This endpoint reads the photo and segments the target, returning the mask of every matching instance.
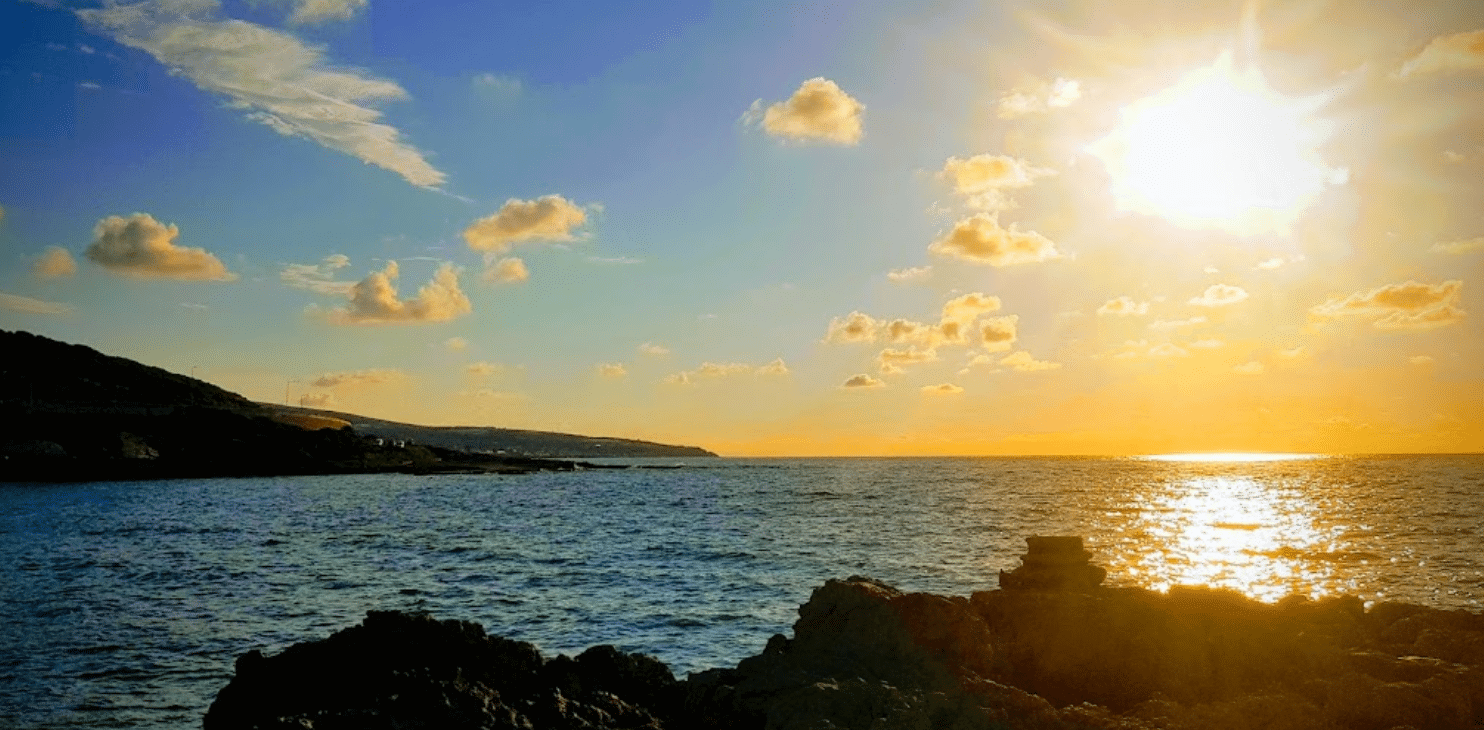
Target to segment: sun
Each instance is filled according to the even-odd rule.
[[[1329,136],[1333,125],[1315,115],[1324,97],[1288,98],[1271,89],[1257,68],[1236,69],[1228,53],[1210,66],[1191,71],[1173,86],[1122,108],[1119,128],[1087,148],[1104,162],[1112,178],[1112,192],[1119,209],[1157,215],[1181,226],[1217,228],[1244,234],[1284,232],[1327,186],[1345,183],[1347,171],[1329,167],[1317,151]]]

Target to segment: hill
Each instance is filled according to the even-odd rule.
[[[570,469],[593,465],[531,457],[560,452],[560,444],[570,443],[578,454],[613,456],[704,455],[699,449],[531,432],[507,443],[471,438],[468,433],[437,439],[439,431],[345,414],[327,414],[260,404],[211,384],[78,345],[63,343],[29,333],[0,331],[0,481],[111,480],[185,477],[382,472],[520,472],[541,469]],[[385,424],[383,433],[362,432],[354,424]],[[417,435],[436,437],[422,442]]]
[[[337,419],[348,423],[359,432],[389,440],[410,441],[425,445],[470,452],[552,458],[651,457],[716,457],[714,453],[698,447],[669,445],[647,441],[506,428],[465,426],[447,427],[424,426],[376,419],[348,413],[283,406],[274,404],[259,404],[271,411],[289,416]]]

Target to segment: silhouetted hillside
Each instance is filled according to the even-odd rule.
[[[0,403],[66,404],[100,406],[190,406],[256,411],[258,406],[244,397],[205,382],[120,357],[106,355],[86,346],[60,342],[26,332],[0,332]]]
[[[527,430],[468,426],[446,427],[423,426],[382,420],[348,413],[266,404],[260,404],[265,408],[279,413],[333,418],[347,421],[359,432],[387,439],[409,441],[426,445],[471,452],[553,458],[648,457],[716,457],[715,453],[693,446],[680,446],[637,440]]]

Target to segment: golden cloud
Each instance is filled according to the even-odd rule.
[[[466,366],[466,372],[476,376],[489,376],[503,369],[503,366],[497,363],[493,363],[482,361],[477,361]]]
[[[924,386],[920,389],[922,393],[933,395],[949,395],[961,393],[965,390],[956,384],[946,383],[936,385],[932,385]]]
[[[885,386],[885,382],[879,379],[866,374],[859,374],[849,377],[840,387],[848,389],[859,389],[880,388]]]
[[[139,278],[162,278],[197,281],[230,281],[238,278],[236,274],[228,272],[222,262],[213,255],[200,248],[175,246],[174,241],[180,232],[175,225],[164,226],[147,213],[135,213],[127,218],[111,216],[101,220],[94,228],[94,242],[85,250],[86,257],[111,271]]]
[[[1263,363],[1254,360],[1233,367],[1233,372],[1244,375],[1257,375],[1262,374],[1265,370]]]
[[[332,388],[348,386],[379,385],[403,380],[408,376],[401,371],[393,369],[369,369],[356,371],[339,371],[323,373],[309,383],[311,387],[326,388]]]
[[[1097,311],[1098,315],[1128,316],[1143,315],[1147,313],[1149,306],[1149,302],[1136,302],[1128,296],[1121,296],[1104,303]]]
[[[1028,352],[1024,350],[1019,350],[1005,357],[998,362],[1002,365],[1011,368],[1019,372],[1034,372],[1062,368],[1061,363],[1037,360]]]
[[[347,20],[353,17],[357,11],[366,6],[368,0],[292,0],[293,10],[289,20],[292,24],[306,24],[319,23],[334,20]]]
[[[1432,357],[1427,355],[1417,355],[1409,358],[1408,362],[1413,365],[1421,366],[1433,364],[1436,360]]]
[[[77,269],[76,261],[67,249],[56,246],[48,247],[33,265],[33,273],[37,278],[46,279],[55,279],[73,276]]]
[[[1428,330],[1460,322],[1466,314],[1458,305],[1462,284],[1461,280],[1448,280],[1436,285],[1409,281],[1403,283],[1386,285],[1369,291],[1355,293],[1343,298],[1333,298],[1310,309],[1311,316],[1320,319],[1351,317],[1371,320],[1374,327],[1385,330]]]
[[[1484,250],[1484,237],[1473,238],[1475,239],[1462,240],[1435,244],[1429,249],[1434,252],[1459,255],[1475,251]]]
[[[877,357],[880,371],[885,374],[895,374],[903,372],[906,366],[935,361],[939,358],[934,348],[920,349],[916,346],[910,346],[904,349],[887,348],[882,350]]]
[[[999,297],[976,292],[972,292],[950,300],[944,304],[941,315],[942,321],[947,322],[971,323],[982,314],[999,310],[1002,306],[1002,302]]]
[[[1484,70],[1484,29],[1436,37],[1416,56],[1404,63],[1398,73],[1401,78],[1443,72],[1476,71]]]
[[[452,264],[444,263],[437,269],[432,280],[423,286],[413,299],[401,300],[394,282],[399,277],[399,267],[395,261],[390,261],[382,272],[374,272],[353,286],[349,292],[349,306],[332,310],[329,320],[338,324],[401,324],[443,322],[468,314],[471,310],[470,301],[460,289],[456,270]]]
[[[844,145],[857,145],[863,136],[862,117],[865,106],[842,90],[835,82],[821,77],[806,80],[787,101],[771,104],[761,115],[761,126],[770,135],[796,140],[815,140]],[[743,117],[750,124],[757,119],[763,101],[757,100]]]
[[[970,204],[976,207],[998,210],[1009,207],[1009,201],[1005,195],[1006,190],[1027,187],[1034,183],[1036,178],[1053,174],[1051,170],[1033,167],[1027,160],[1001,155],[980,154],[966,159],[949,157],[938,176],[951,182],[955,192],[969,199]]]
[[[1036,80],[1015,88],[1003,94],[998,101],[998,117],[1005,119],[1011,119],[1031,114],[1069,106],[1081,97],[1081,87],[1079,81],[1059,77],[1051,82]]]
[[[1202,295],[1189,300],[1189,304],[1206,307],[1216,307],[1232,305],[1245,300],[1250,296],[1245,290],[1237,286],[1222,284],[1213,284],[1206,289]]]
[[[444,347],[450,351],[456,352],[465,350],[470,342],[464,337],[452,337],[444,341]]]
[[[991,352],[1010,350],[1018,336],[1018,315],[1008,315],[986,319],[980,327],[980,339],[986,351]]]
[[[583,209],[559,195],[551,194],[532,200],[508,199],[496,213],[476,221],[463,231],[463,237],[471,249],[496,253],[508,251],[513,244],[532,240],[565,241],[574,240],[573,231],[586,223],[587,216]]]
[[[756,366],[744,363],[723,363],[703,362],[697,369],[675,373],[665,378],[665,383],[688,385],[703,379],[720,379],[743,375],[766,376],[776,376],[787,375],[789,371],[784,361],[780,358],[768,363]]]
[[[844,318],[835,318],[831,320],[827,333],[824,342],[871,342],[876,339],[879,325],[877,321],[868,315],[858,311],[854,311]]]
[[[627,371],[623,364],[619,363],[600,363],[595,367],[599,375],[606,378],[620,378],[627,375]]]
[[[887,276],[890,281],[901,283],[907,283],[923,281],[930,277],[932,270],[931,266],[925,266],[921,267],[913,267],[894,270],[888,272]]]
[[[23,296],[4,293],[0,293],[0,309],[31,314],[46,314],[51,315],[68,313],[74,311],[74,307],[67,304],[45,301]]]
[[[318,264],[287,264],[280,272],[280,281],[288,286],[327,295],[347,295],[356,283],[352,281],[334,281],[335,272],[348,266],[350,262],[349,258],[342,254],[333,254],[326,257]]]
[[[930,252],[975,263],[987,264],[997,267],[1046,261],[1062,257],[1049,239],[1034,231],[1019,232],[1013,224],[1007,229],[1001,227],[995,215],[981,213],[959,221],[951,231],[933,242],[929,247]]]
[[[1182,320],[1161,320],[1150,323],[1149,329],[1162,330],[1178,329],[1196,326],[1207,323],[1208,319],[1204,316],[1197,315],[1188,319]]]
[[[514,283],[527,281],[529,277],[529,271],[521,258],[514,257],[506,257],[491,261],[487,260],[482,279],[487,283]]]

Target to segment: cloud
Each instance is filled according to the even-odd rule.
[[[1480,237],[1472,239],[1463,240],[1434,244],[1429,250],[1433,252],[1458,255],[1468,253],[1475,251],[1484,250],[1484,237]]]
[[[134,213],[130,217],[110,216],[100,221],[94,228],[94,241],[85,251],[87,258],[113,272],[141,278],[161,278],[198,281],[231,281],[238,278],[236,274],[228,272],[220,260],[201,248],[175,246],[174,240],[180,233],[175,225],[165,226],[146,213]]]
[[[1215,338],[1204,338],[1190,343],[1189,347],[1200,349],[1216,349],[1225,346],[1225,341]]]
[[[866,374],[857,374],[849,378],[843,383],[841,387],[847,389],[868,389],[885,387],[885,382],[879,379]]]
[[[1120,296],[1106,302],[1098,308],[1096,313],[1101,316],[1128,316],[1143,315],[1147,313],[1149,306],[1149,302],[1136,302],[1128,296]]]
[[[484,73],[474,76],[471,82],[475,89],[482,92],[504,96],[512,96],[520,93],[523,89],[523,83],[520,78],[513,76],[489,73]]]
[[[588,256],[585,260],[590,263],[605,265],[631,265],[640,264],[645,261],[639,258],[626,256],[610,257]]]
[[[78,82],[77,86],[83,89],[93,91],[100,90],[102,86],[96,82],[86,80]]]
[[[1234,373],[1245,375],[1257,375],[1262,374],[1265,370],[1264,364],[1256,360],[1235,366],[1232,369]]]
[[[311,24],[337,20],[348,20],[367,4],[367,0],[290,0],[293,9],[288,22],[295,24]]]
[[[969,199],[970,204],[976,207],[997,210],[1009,207],[1009,202],[1003,191],[1031,186],[1038,177],[1054,174],[1052,170],[1032,167],[1026,160],[1000,155],[981,154],[965,159],[949,157],[938,176],[952,183],[955,192]]]
[[[606,378],[620,378],[627,375],[627,371],[623,364],[619,363],[600,363],[595,367],[599,375]]]
[[[761,376],[779,376],[788,374],[789,370],[782,359],[778,358],[768,363],[756,366],[744,363],[721,363],[703,362],[697,369],[679,372],[666,377],[664,382],[673,384],[688,385],[702,379],[720,379],[746,375]]]
[[[1073,80],[1059,77],[1051,82],[1037,80],[1015,88],[1001,95],[998,104],[998,117],[1005,119],[1011,119],[1056,108],[1067,107],[1081,97],[1080,82]]]
[[[482,377],[491,375],[503,369],[503,366],[497,363],[493,363],[482,361],[477,361],[466,366],[466,372],[476,376]]]
[[[74,311],[74,307],[67,304],[52,302],[0,292],[0,309],[31,314],[46,314],[51,315],[68,313]]]
[[[944,322],[958,322],[966,324],[971,323],[982,314],[999,310],[1003,303],[998,297],[977,292],[972,292],[953,299],[944,304],[941,317]]]
[[[476,221],[462,233],[470,249],[495,253],[507,252],[514,244],[530,240],[569,241],[574,239],[573,231],[585,223],[588,217],[583,209],[560,195],[552,194],[533,200],[508,199],[496,213]]]
[[[835,82],[819,76],[804,82],[787,101],[772,104],[762,111],[762,100],[756,100],[743,117],[744,124],[754,124],[760,119],[762,128],[770,135],[793,140],[814,140],[843,145],[857,145],[863,137],[862,116],[865,106],[842,90]]]
[[[383,114],[372,106],[376,103],[407,98],[404,89],[394,82],[327,64],[321,51],[286,33],[244,21],[220,18],[220,3],[215,0],[155,0],[127,5],[108,4],[101,8],[75,11],[87,25],[121,43],[144,51],[201,89],[228,97],[232,107],[246,111],[248,119],[268,126],[283,135],[301,137],[398,174],[416,187],[435,188],[443,184],[446,175],[431,166],[419,151],[403,142],[399,130],[380,121]],[[312,13],[349,2],[325,0],[305,0],[296,12],[307,9]]]
[[[1260,262],[1256,266],[1257,269],[1266,270],[1270,270],[1278,268],[1286,263],[1285,259],[1278,257],[1273,257]]]
[[[46,249],[44,253],[36,260],[33,266],[33,273],[37,278],[46,279],[55,279],[73,276],[77,269],[76,261],[67,249],[55,245]]]
[[[1002,365],[1011,368],[1019,372],[1033,372],[1062,368],[1061,363],[1036,360],[1030,353],[1024,350],[1019,350],[1005,357],[998,362]]]
[[[529,277],[529,271],[521,258],[514,257],[506,257],[491,261],[487,261],[482,278],[485,283],[514,283],[527,281]]]
[[[638,349],[640,353],[651,356],[665,356],[670,354],[670,350],[663,346],[647,342],[640,345]]]
[[[286,264],[280,273],[280,281],[287,286],[326,295],[348,295],[355,282],[334,280],[335,271],[347,267],[351,261],[344,254],[333,254],[326,257],[318,264]]]
[[[893,270],[888,272],[887,276],[889,280],[899,283],[911,283],[925,281],[931,276],[932,270],[931,266],[925,266],[921,267],[915,267]]]
[[[1216,307],[1232,305],[1245,300],[1249,297],[1248,293],[1240,287],[1223,284],[1213,284],[1206,289],[1202,295],[1189,300],[1189,304],[1206,307]]]
[[[1171,343],[1164,343],[1150,348],[1147,353],[1150,357],[1159,358],[1185,357],[1189,355],[1188,351],[1177,346]]]
[[[903,372],[904,368],[907,366],[936,361],[939,357],[934,349],[920,349],[916,346],[910,346],[904,349],[887,348],[882,350],[877,357],[880,371],[885,374],[895,374]]]
[[[330,321],[339,324],[393,324],[443,322],[468,314],[471,310],[470,302],[459,286],[457,271],[451,263],[443,263],[436,271],[432,280],[423,286],[415,297],[407,300],[399,299],[395,281],[399,275],[399,267],[395,261],[389,261],[384,271],[374,272],[350,288],[348,306],[331,310]]]
[[[318,392],[314,393],[307,393],[300,396],[298,403],[302,407],[323,409],[334,405],[336,401],[333,393],[329,392]]]
[[[1290,360],[1297,359],[1305,355],[1307,350],[1302,346],[1299,346],[1289,349],[1280,350],[1275,353],[1277,357]]]
[[[311,387],[324,388],[351,387],[370,385],[378,385],[396,382],[406,379],[407,375],[400,370],[390,369],[369,369],[356,371],[336,371],[323,373],[308,383]]]
[[[465,350],[468,346],[469,342],[466,338],[460,337],[452,337],[445,340],[444,345],[447,350],[456,352]]]
[[[997,267],[1038,262],[1059,258],[1061,255],[1050,240],[1033,231],[1019,232],[1013,224],[1007,229],[1001,227],[996,216],[991,214],[977,214],[958,222],[952,230],[931,244],[928,249],[933,253],[957,258],[974,263],[987,264]]]
[[[1204,316],[1198,315],[1196,316],[1182,320],[1160,320],[1150,323],[1149,329],[1160,330],[1170,330],[1191,327],[1207,323],[1208,319]]]
[[[986,351],[993,352],[1008,350],[1012,347],[1018,336],[1018,315],[1008,315],[988,319],[980,326],[980,339]]]
[[[1385,330],[1428,330],[1460,322],[1466,313],[1458,306],[1462,284],[1460,280],[1449,280],[1438,284],[1427,284],[1414,281],[1387,285],[1341,298],[1333,298],[1310,309],[1311,316],[1320,319],[1352,317],[1371,320],[1374,327]]]
[[[1436,37],[1416,56],[1404,63],[1398,73],[1400,78],[1443,72],[1484,71],[1484,30],[1476,30]]]
[[[1433,357],[1426,355],[1419,355],[1408,358],[1408,362],[1413,365],[1421,366],[1433,364],[1435,361]]]
[[[858,311],[854,311],[845,318],[835,318],[831,320],[824,342],[846,343],[851,342],[872,342],[876,340],[881,323],[869,316]]]
[[[932,385],[924,386],[920,389],[922,393],[933,395],[949,395],[962,393],[964,389],[957,385],[949,383],[944,383],[937,385]]]

